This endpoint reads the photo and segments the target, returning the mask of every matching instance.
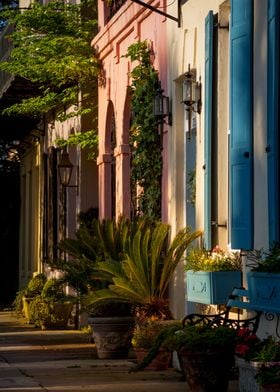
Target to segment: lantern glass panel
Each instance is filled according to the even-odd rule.
[[[73,165],[70,160],[69,157],[68,153],[64,151],[61,156],[60,163],[59,161],[58,168],[60,181],[63,186],[68,186],[70,182],[73,169]]]
[[[63,186],[67,186],[69,185],[72,173],[73,167],[60,167],[59,169],[59,173],[60,181]]]
[[[162,116],[163,112],[163,98],[162,94],[157,94],[154,98],[154,115],[155,117],[159,117]]]

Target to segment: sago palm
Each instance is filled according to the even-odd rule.
[[[67,238],[59,243],[60,250],[66,253],[70,256],[67,260],[63,259],[52,261],[51,266],[63,272],[64,280],[80,294],[85,294],[89,289],[94,290],[108,285],[107,284],[103,275],[101,276],[96,268],[97,261],[109,261],[111,260],[120,261],[124,259],[125,249],[128,243],[128,239],[138,230],[142,229],[150,225],[150,221],[145,218],[135,218],[133,221],[121,216],[118,220],[112,219],[103,220],[93,219],[90,225],[81,225],[76,234],[76,238]]]
[[[96,306],[100,304],[112,301],[120,301],[133,303],[138,311],[147,315],[154,315],[161,318],[170,317],[167,295],[168,291],[168,286],[175,270],[189,244],[201,235],[200,231],[192,232],[189,228],[185,228],[179,231],[172,241],[170,241],[170,235],[171,229],[169,225],[162,223],[157,223],[155,226],[141,227],[132,235],[127,240],[124,257],[123,261],[109,260],[97,263],[97,269],[112,283],[105,289],[90,292],[86,298],[87,305]]]

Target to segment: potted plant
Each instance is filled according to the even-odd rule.
[[[137,360],[138,366],[137,370],[144,367],[148,370],[166,370],[169,366],[171,358],[171,352],[167,346],[166,348],[163,340],[157,349],[153,359],[147,363],[147,366],[143,364],[144,359],[147,357],[150,352],[151,347],[153,347],[154,343],[161,332],[167,330],[170,324],[160,320],[151,318],[142,323],[135,326],[132,337],[132,346]]]
[[[39,326],[44,329],[66,328],[70,317],[73,306],[72,299],[70,296],[65,295],[63,290],[63,286],[59,279],[52,278],[47,280],[40,295],[36,296],[36,298],[31,302],[30,309],[30,314],[32,322],[37,326]]]
[[[236,356],[235,360],[239,370],[239,387],[241,391],[245,391],[249,390],[253,392],[259,392],[262,381],[261,374],[258,381],[257,375],[260,371],[260,369],[264,370],[265,367],[270,367],[278,363],[279,365],[280,357],[280,345],[275,339],[270,336],[262,340],[254,334],[247,328],[239,329],[235,351]]]
[[[136,218],[132,221],[121,216],[117,221],[114,219],[99,220],[94,218],[90,223],[81,222],[81,226],[76,234],[76,239],[68,238],[59,244],[60,249],[67,253],[71,257],[65,262],[62,260],[57,260],[52,263],[54,267],[62,271],[64,275],[64,281],[73,288],[77,292],[79,301],[81,299],[82,310],[86,311],[88,315],[88,321],[92,328],[92,336],[96,346],[99,358],[108,359],[126,358],[130,349],[132,332],[135,322],[134,314],[132,315],[130,302],[110,301],[101,304],[91,305],[82,300],[89,292],[107,288],[111,281],[109,277],[101,276],[96,267],[98,262],[106,262],[112,260],[118,263],[123,259],[127,238],[133,233],[136,228],[140,229],[148,224],[148,220],[141,218]]]
[[[97,269],[96,273],[108,282],[108,286],[100,290],[92,290],[85,298],[86,305],[95,308],[101,305],[111,303],[121,303],[133,305],[134,313],[137,323],[141,323],[152,317],[160,319],[167,319],[172,318],[168,302],[168,285],[172,277],[176,267],[181,260],[184,252],[191,242],[202,234],[199,232],[193,232],[188,228],[182,229],[170,242],[170,233],[171,229],[169,225],[162,223],[153,223],[146,219],[141,218],[133,222],[128,231],[126,230],[121,237],[123,245],[122,252],[115,252],[115,255],[109,253],[110,247],[110,242],[106,241],[109,244],[106,252],[106,259],[101,262],[97,262]],[[98,342],[98,336],[95,335],[96,327],[92,324],[94,340]],[[104,344],[97,343],[97,347]]]
[[[168,333],[164,340],[165,346],[172,350],[177,351],[180,360],[180,364],[184,374],[190,390],[194,392],[199,391],[211,392],[216,391],[227,391],[230,374],[231,369],[234,363],[234,349],[236,342],[236,330],[223,326],[212,327],[209,325],[188,325],[172,333]]]
[[[87,295],[85,300],[88,305],[95,306],[104,303],[115,301],[134,304],[135,308],[135,313],[138,319],[146,319],[153,316],[162,319],[172,318],[168,302],[168,285],[178,264],[182,261],[183,254],[190,244],[193,241],[201,235],[200,231],[193,232],[188,227],[179,231],[171,242],[170,239],[171,227],[167,224],[160,222],[144,226],[138,226],[135,231],[128,236],[121,261],[107,259],[106,261],[97,263],[97,269],[98,273],[110,282],[106,289],[92,291]]]
[[[203,249],[191,249],[187,254],[185,268],[187,272],[186,274],[187,288],[187,297],[188,301],[206,304],[226,304],[233,288],[241,286],[241,257],[239,252],[225,251],[216,246],[211,253]]]
[[[26,287],[18,292],[16,297],[13,303],[15,311],[18,316],[24,316],[28,324],[31,322],[30,311],[30,303],[34,300],[36,296],[40,295],[47,280],[46,276],[41,273],[33,276],[29,281]]]
[[[266,251],[262,250],[258,251],[256,250],[248,254],[248,261],[247,265],[252,269],[247,274],[248,292],[248,296],[250,300],[251,307],[256,309],[278,313],[280,312],[280,249],[279,244],[275,243]]]
[[[249,328],[243,328],[238,331],[237,343],[235,349],[235,355],[236,353],[235,361],[239,371],[239,387],[240,391],[245,391],[250,390],[253,392],[259,392],[259,386],[256,381],[255,378],[259,365],[258,363],[253,363],[251,361],[257,353],[261,344],[261,341],[256,334],[253,334]]]
[[[280,389],[280,362],[276,363],[266,363],[264,364],[259,368],[255,378],[256,378],[257,383],[261,386],[261,391],[264,392],[278,392]]]

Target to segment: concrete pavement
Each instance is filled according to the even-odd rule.
[[[103,360],[97,359],[95,345],[89,342],[87,333],[72,330],[42,331],[24,323],[13,317],[10,312],[0,312],[0,391],[61,392],[65,391],[104,392],[188,392],[187,384],[181,380],[181,374],[173,369],[156,372],[147,370],[131,374],[129,370],[135,365],[134,359],[122,360]],[[230,383],[230,391],[237,392],[238,390],[236,381]]]

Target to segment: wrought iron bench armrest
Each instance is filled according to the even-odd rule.
[[[193,313],[186,316],[184,318],[182,321],[184,327],[187,325],[194,325],[198,324],[209,325],[214,322],[217,318],[228,318],[229,308],[226,309],[226,310],[220,313],[214,314],[205,314]]]
[[[256,333],[259,325],[260,317],[262,312],[254,309],[255,316],[245,319],[238,318],[234,319],[229,318],[229,313],[231,309],[235,307],[239,310],[239,307],[227,305],[225,311],[220,313],[214,314],[202,314],[194,313],[186,316],[182,321],[183,327],[187,325],[193,325],[200,324],[212,326],[227,326],[238,330],[242,328],[249,328],[252,333]],[[237,298],[238,298],[241,293],[246,291],[243,289],[235,289],[229,298],[229,304]]]

